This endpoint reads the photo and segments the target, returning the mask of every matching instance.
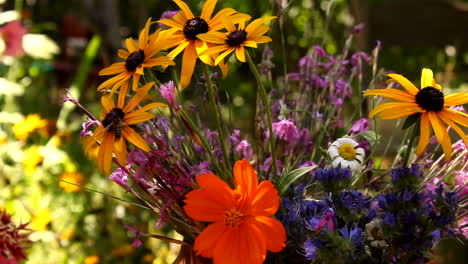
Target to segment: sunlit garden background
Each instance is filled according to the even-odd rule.
[[[130,36],[136,39],[149,16],[158,21],[164,11],[179,9],[171,0],[0,0],[0,209],[10,213],[17,224],[29,222],[31,244],[26,251],[29,263],[172,263],[178,253],[178,246],[155,239],[144,239],[142,247],[132,247],[133,235],[124,226],[136,227],[147,232],[181,239],[169,226],[160,226],[149,210],[139,207],[133,197],[98,171],[94,153],[84,154],[80,134],[85,116],[74,104],[64,102],[64,95],[71,95],[98,117],[101,109],[96,87],[107,78],[97,75],[100,70],[118,60],[116,50],[123,47],[125,38]],[[327,53],[333,55],[348,47],[353,52],[360,50],[369,53],[377,46],[381,46],[378,60],[379,74],[389,71],[404,73],[412,82],[419,83],[421,67],[432,68],[436,79],[445,89],[468,93],[468,0],[291,0],[237,1],[218,0],[218,8],[230,7],[255,17],[274,15],[279,17],[269,33],[273,40],[255,51],[256,58],[275,75],[298,71],[298,60],[313,49],[314,44],[322,46]],[[221,89],[227,91],[224,99],[232,104],[234,113],[225,112],[227,120],[232,113],[240,122],[236,126],[246,133],[253,130],[253,122],[247,118],[255,110],[253,92],[255,82],[247,63],[230,63],[230,72]],[[436,252],[451,259],[451,263],[464,263],[467,259],[467,246],[455,239],[441,242]],[[198,77],[194,77],[192,89],[185,91],[181,96],[188,105],[193,94],[206,92],[195,84]],[[396,133],[395,122],[388,121],[381,127],[383,136]],[[385,165],[398,150],[390,147],[384,156],[379,157],[379,162]],[[174,77],[170,70],[157,77],[164,83]],[[200,12],[202,1],[189,0],[191,8]],[[358,85],[368,84],[367,75],[358,76]],[[192,105],[199,105],[204,103],[193,99]],[[350,34],[354,34],[352,42],[346,42]]]

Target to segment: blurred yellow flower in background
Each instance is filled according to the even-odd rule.
[[[134,247],[129,243],[130,244],[125,244],[119,247],[114,249],[111,251],[111,255],[114,257],[120,257],[129,255],[133,253],[134,251]]]
[[[41,154],[40,151],[40,147],[36,145],[31,145],[28,149],[24,150],[23,154],[23,158],[22,162],[24,167],[25,174],[29,175],[33,173],[38,165],[44,160],[44,158]]]
[[[0,145],[4,144],[6,142],[7,134],[2,130],[0,130]]]
[[[33,218],[32,221],[32,229],[36,231],[45,231],[47,226],[51,221],[51,214],[48,208],[38,211],[36,214]]]
[[[67,183],[68,182],[75,184],[79,185],[83,185],[84,181],[84,175],[79,172],[64,172],[60,177],[61,180],[67,181],[67,182],[59,181],[59,186],[65,190],[67,192],[76,192],[81,190],[82,189],[78,186]]]
[[[20,140],[24,140],[28,137],[30,133],[34,132],[36,129],[43,128],[47,125],[47,121],[42,119],[41,118],[39,114],[29,114],[22,122],[16,123],[13,127],[13,132],[16,138]]]
[[[86,257],[84,261],[84,264],[95,264],[99,263],[100,259],[99,260],[99,256],[95,255],[91,255],[91,256]]]

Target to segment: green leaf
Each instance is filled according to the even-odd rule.
[[[415,113],[415,114],[408,116],[403,125],[402,129],[404,130],[410,127],[420,119],[421,113]]]
[[[313,166],[304,167],[296,169],[292,171],[288,174],[285,176],[281,177],[281,178],[277,186],[278,191],[280,196],[282,196],[287,189],[288,189],[290,185],[300,178],[302,176],[317,167],[317,165],[311,165]]]
[[[380,141],[381,136],[373,131],[364,131],[366,132],[358,133],[367,141],[368,141],[371,146],[373,146]]]

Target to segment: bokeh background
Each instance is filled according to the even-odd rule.
[[[12,213],[16,222],[30,222],[32,245],[28,252],[29,263],[171,263],[177,252],[177,247],[152,239],[137,248],[131,246],[133,239],[123,225],[137,227],[150,233],[161,233],[176,237],[169,227],[155,228],[157,220],[147,211],[132,204],[133,199],[106,177],[98,173],[96,164],[83,153],[79,133],[85,116],[70,103],[63,104],[63,97],[69,92],[94,114],[99,115],[100,107],[96,86],[105,79],[98,76],[98,71],[118,60],[116,51],[123,46],[123,40],[130,36],[136,38],[148,17],[158,19],[164,11],[178,9],[170,0],[0,0],[0,207]],[[218,8],[231,7],[255,17],[281,14],[271,33],[273,41],[269,46],[275,55],[270,62],[275,76],[298,70],[298,59],[309,52],[313,45],[322,45],[329,54],[338,53],[346,45],[351,45],[352,49],[369,52],[377,45],[382,45],[378,65],[382,70],[402,73],[418,85],[421,67],[432,68],[444,89],[468,92],[468,0],[265,0],[261,1],[239,0],[233,1],[219,0]],[[252,113],[254,82],[247,66],[237,63],[231,65],[230,73],[222,89],[229,92],[239,120]],[[467,259],[465,247],[455,240],[441,243],[439,252],[462,262]],[[365,26],[356,34],[352,43],[344,43],[354,27],[361,23]],[[202,1],[188,0],[192,10],[201,10]],[[383,133],[392,133],[395,124],[389,122],[383,129]],[[65,180],[90,189],[84,189],[60,181]],[[249,131],[249,123],[240,122],[239,126]],[[159,76],[162,81],[170,80],[170,74]],[[255,58],[260,62],[262,48]],[[190,98],[189,91],[182,96]],[[125,202],[112,197],[121,197]]]

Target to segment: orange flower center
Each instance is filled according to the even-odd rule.
[[[244,215],[236,208],[232,208],[224,213],[225,219],[225,224],[226,226],[230,226],[234,228],[239,226],[242,223]]]

